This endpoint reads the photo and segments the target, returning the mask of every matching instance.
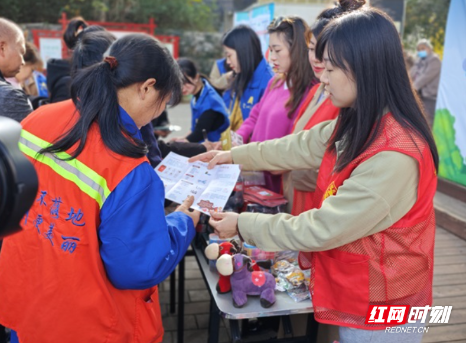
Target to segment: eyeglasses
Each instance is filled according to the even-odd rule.
[[[278,18],[274,18],[271,23],[270,26],[271,28],[275,28],[279,27],[282,23],[283,22],[285,22],[291,25],[294,21],[292,18],[280,16]]]

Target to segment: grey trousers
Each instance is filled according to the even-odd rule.
[[[433,127],[433,123],[435,114],[436,104],[436,99],[429,99],[421,97],[421,100],[423,104],[426,117],[427,121],[431,129]]]
[[[424,331],[424,323],[416,322],[418,323],[410,323],[392,328],[392,332],[387,332],[384,330],[365,330],[339,326],[339,342],[342,343],[412,343],[420,343],[422,339]],[[406,328],[412,328],[408,331]]]

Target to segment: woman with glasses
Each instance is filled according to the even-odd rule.
[[[277,18],[268,26],[270,57],[277,75],[271,79],[261,100],[251,111],[249,116],[236,132],[243,137],[243,142],[259,142],[282,137],[290,133],[300,107],[314,79],[314,75],[308,61],[308,49],[306,44],[305,37],[308,27],[304,20],[298,17]],[[281,175],[273,175],[265,172],[266,188],[279,193],[281,189]]]

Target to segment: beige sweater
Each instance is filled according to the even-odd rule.
[[[290,213],[293,206],[294,189],[302,191],[314,191],[315,189],[318,173],[318,169],[311,169],[306,170],[296,170],[283,174],[283,189],[284,195],[288,201],[287,210]],[[303,114],[296,124],[293,133],[297,133],[303,130],[306,125],[326,98],[324,95],[321,99],[321,96],[324,92],[324,84],[321,83],[308,106]],[[320,97],[320,101],[318,101]]]
[[[313,209],[296,216],[285,214],[270,215],[253,213],[240,213],[238,224],[239,231],[246,242],[268,251],[292,250],[305,251],[320,251],[335,248],[386,229],[403,217],[416,202],[419,168],[415,159],[399,152],[385,151],[379,153],[359,165],[338,190],[337,194],[326,199],[320,209]],[[279,139],[258,143],[253,143],[234,148],[232,152],[234,163],[241,164],[245,170],[281,170],[314,169],[319,167],[326,148],[326,144],[334,129],[336,120],[321,123],[310,130],[287,136]]]

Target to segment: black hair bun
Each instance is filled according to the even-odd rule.
[[[353,11],[358,9],[362,7],[366,2],[365,0],[339,0],[339,7],[341,7],[342,11],[345,12]]]
[[[70,50],[73,50],[77,43],[79,39],[78,31],[81,29],[84,30],[88,25],[83,18],[79,17],[76,17],[71,20],[68,25],[64,34],[64,39],[65,43]]]

